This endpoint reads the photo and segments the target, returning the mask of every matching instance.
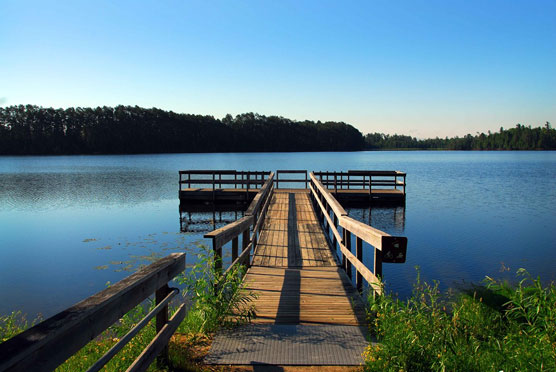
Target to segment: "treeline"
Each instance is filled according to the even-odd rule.
[[[147,109],[136,106],[55,109],[29,105],[21,105],[0,108],[0,155],[108,154],[212,152],[265,152],[288,151],[347,151],[391,149],[503,150],[556,150],[556,130],[551,128],[548,121],[544,127],[534,128],[518,124],[515,128],[505,130],[501,127],[500,132],[451,138],[419,139],[410,136],[375,133],[364,135],[352,126],[342,122],[296,121],[281,117],[247,113],[235,116],[228,115],[222,119],[202,115],[180,114],[155,108]]]
[[[330,151],[351,151],[364,149],[364,139],[361,133],[353,126],[340,122],[295,121],[281,117],[248,113],[235,116],[228,115],[221,120],[210,116],[179,114],[154,108],[150,109],[129,106],[57,109],[26,105],[0,108],[0,154],[22,155],[27,154],[103,154],[146,153],[215,152]]]
[[[519,124],[514,128],[507,129],[501,128],[499,132],[491,133],[489,130],[487,134],[481,133],[474,136],[470,134],[463,137],[424,139],[418,139],[414,137],[402,135],[390,135],[379,133],[366,134],[365,139],[365,147],[370,150],[383,149],[420,149],[427,150],[434,149],[457,150],[552,150],[556,149],[556,130],[551,127],[549,122],[546,122],[545,126],[541,127],[533,128]]]

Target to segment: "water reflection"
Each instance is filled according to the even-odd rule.
[[[345,210],[348,212],[349,216],[359,221],[386,232],[392,235],[401,235],[405,231],[406,211],[406,206],[370,206],[365,208],[349,207]]]
[[[179,208],[179,212],[180,232],[187,233],[204,234],[224,226],[237,220],[243,217],[246,209],[247,205],[242,203],[224,204],[200,203],[196,204],[182,203]]]

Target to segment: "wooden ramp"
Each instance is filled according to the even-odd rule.
[[[216,336],[206,363],[221,364],[324,365],[358,365],[363,361],[361,356],[367,343],[365,328],[365,310],[361,297],[337,262],[315,213],[307,191],[275,190],[271,200],[250,267],[244,279],[246,289],[258,295],[254,302],[257,314],[253,323],[233,332],[224,332]]]

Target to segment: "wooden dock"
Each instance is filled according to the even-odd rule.
[[[274,173],[270,173],[247,209],[243,218],[205,235],[212,239],[215,255],[222,255],[222,245],[232,241],[232,265],[243,263],[249,267],[244,278],[245,289],[257,295],[254,301],[256,317],[251,324],[233,332],[224,332],[217,336],[206,362],[221,365],[264,364],[287,365],[357,365],[362,362],[361,353],[369,341],[366,333],[365,306],[360,292],[365,288],[376,293],[382,293],[382,262],[405,262],[407,239],[403,237],[394,237],[351,218],[320,179],[311,172],[307,180],[299,179],[298,182],[307,182],[308,189],[275,189]],[[363,264],[363,241],[371,245],[375,263],[372,271]],[[297,351],[280,358],[275,355],[293,348]],[[259,343],[249,342],[254,337],[263,337]],[[354,240],[355,252],[350,249]],[[289,184],[292,180],[278,182]],[[330,343],[333,338],[339,344]]]
[[[217,204],[224,203],[249,204],[260,190],[270,172],[264,171],[208,170],[185,170],[179,172],[179,196],[181,205],[187,205],[189,209],[193,204]],[[337,200],[343,203],[360,205],[371,204],[404,204],[406,197],[406,173],[397,171],[373,171],[352,170],[345,172],[312,172],[315,176]],[[307,170],[277,170],[273,182],[276,189],[290,189],[300,183],[304,186],[303,191],[310,192],[308,186],[311,182]]]
[[[291,324],[333,324],[356,325],[363,324],[365,317],[364,307],[360,296],[339,264],[330,248],[307,192],[284,192],[280,190],[275,192],[272,198],[252,261],[251,266],[245,277],[246,289],[257,295],[255,302],[257,317],[254,321],[258,323]]]

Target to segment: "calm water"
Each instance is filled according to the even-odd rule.
[[[509,277],[522,266],[545,281],[556,280],[556,232],[556,152],[356,152],[339,153],[172,154],[168,155],[36,157],[0,157],[0,315],[19,309],[32,316],[38,313],[48,316],[104,288],[108,281],[114,282],[126,276],[140,264],[174,251],[187,251],[187,264],[194,264],[197,246],[203,243],[202,230],[212,225],[190,225],[191,232],[181,233],[178,197],[178,169],[228,169],[251,170],[302,169],[316,170],[393,169],[407,172],[408,194],[406,208],[380,208],[369,210],[348,210],[353,217],[368,222],[370,216],[372,225],[393,234],[406,235],[409,240],[406,264],[385,264],[383,269],[388,289],[405,296],[410,293],[417,264],[425,280],[440,279],[443,289],[464,282],[483,280],[484,276]],[[193,218],[210,221],[213,214],[204,214]],[[224,213],[223,219],[234,220],[234,213]]]

